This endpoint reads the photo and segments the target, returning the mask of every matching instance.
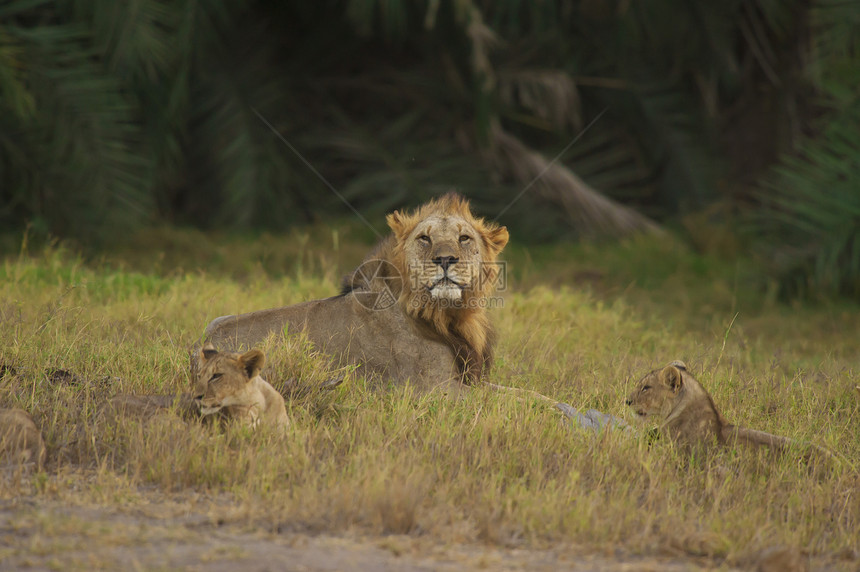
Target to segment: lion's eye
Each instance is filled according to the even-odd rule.
[[[417,237],[418,241],[423,243],[424,244],[428,245],[431,243],[431,239],[426,235],[421,235]]]
[[[465,243],[471,240],[471,237],[467,235],[461,235],[459,238],[459,242],[461,243]]]
[[[650,389],[652,387],[648,385],[645,386],[644,385],[641,391],[644,392]]]
[[[210,377],[209,382],[213,382],[222,377],[223,374],[221,373],[215,373]]]

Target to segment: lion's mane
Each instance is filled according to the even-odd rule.
[[[430,201],[412,212],[395,211],[386,218],[393,233],[393,240],[386,240],[376,255],[391,262],[403,277],[408,277],[411,269],[418,261],[408,259],[405,246],[406,239],[420,222],[434,215],[459,216],[474,228],[482,242],[481,277],[473,287],[464,291],[461,303],[456,305],[433,299],[423,290],[414,288],[412,280],[404,279],[398,302],[403,312],[422,326],[432,331],[453,347],[467,381],[477,381],[491,361],[495,337],[483,300],[492,295],[496,287],[499,269],[496,263],[499,254],[506,244],[509,236],[506,228],[473,215],[468,200],[453,192]]]

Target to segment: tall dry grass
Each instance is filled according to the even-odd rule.
[[[860,550],[860,477],[849,463],[823,467],[746,451],[724,451],[699,459],[682,458],[668,443],[622,432],[595,434],[571,428],[547,405],[476,388],[457,401],[438,394],[416,395],[408,388],[373,389],[352,372],[336,372],[301,339],[269,346],[269,380],[287,393],[292,426],[288,433],[187,423],[169,415],[111,422],[99,413],[103,402],[115,393],[175,393],[187,389],[187,352],[209,320],[219,315],[296,302],[334,293],[338,273],[288,272],[277,278],[253,270],[238,281],[198,271],[149,273],[85,263],[61,249],[50,248],[35,255],[7,258],[0,269],[0,363],[13,367],[0,379],[0,404],[31,410],[47,441],[49,460],[45,472],[2,482],[3,496],[27,495],[116,506],[150,495],[200,495],[233,505],[231,520],[276,530],[346,531],[427,535],[445,542],[477,541],[508,546],[544,546],[558,541],[644,553],[674,551],[711,556],[742,566],[766,546],[794,545],[837,568],[857,565],[850,555]],[[611,283],[623,260],[664,256],[664,249],[649,243],[603,247],[603,255],[557,251],[551,264],[525,260],[516,250],[514,262],[530,268],[505,294],[505,308],[494,311],[500,339],[492,382],[536,390],[582,408],[594,408],[629,419],[623,398],[640,375],[673,359],[684,359],[730,421],[830,447],[856,464],[860,458],[860,425],[857,309],[849,306],[785,309],[737,292],[732,278],[716,282],[678,263],[660,284]],[[603,259],[603,286],[559,285],[559,276],[585,259],[595,269]],[[332,391],[307,389],[343,373],[348,381]],[[736,315],[739,294],[751,309]],[[549,285],[522,286],[540,283],[543,263]],[[713,310],[697,301],[712,299]]]

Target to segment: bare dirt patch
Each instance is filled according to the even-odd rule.
[[[412,536],[313,535],[293,532],[279,533],[244,525],[225,523],[220,515],[225,508],[213,503],[208,510],[188,510],[189,503],[162,500],[124,507],[74,506],[59,502],[17,499],[0,503],[0,558],[4,570],[74,570],[121,569],[140,570],[181,569],[217,572],[241,569],[247,571],[284,570],[326,571],[344,570],[405,571],[445,570],[548,570],[600,571],[652,570],[656,571],[707,570],[720,566],[715,562],[685,557],[646,558],[621,554],[593,554],[573,545],[541,550],[492,547],[478,544],[441,544],[431,539]]]

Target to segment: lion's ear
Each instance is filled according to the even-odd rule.
[[[489,229],[485,234],[486,243],[491,252],[494,256],[499,254],[507,244],[509,239],[509,234],[505,226],[501,226],[495,228]]]
[[[217,350],[211,342],[207,342],[203,347],[200,352],[201,361],[205,362],[213,358],[218,354]]]
[[[679,360],[675,360],[669,363],[668,365],[669,365],[677,367],[677,368],[685,371],[688,369],[686,365],[683,361]]]
[[[264,352],[258,349],[253,349],[241,355],[238,360],[247,373],[249,379],[252,379],[257,376],[265,365],[266,359]]]
[[[660,378],[663,384],[675,392],[683,386],[683,376],[681,370],[675,366],[674,363],[665,367],[660,374]]]
[[[390,229],[394,232],[395,236],[399,237],[404,234],[406,223],[406,216],[399,211],[395,211],[386,216],[386,221]]]

